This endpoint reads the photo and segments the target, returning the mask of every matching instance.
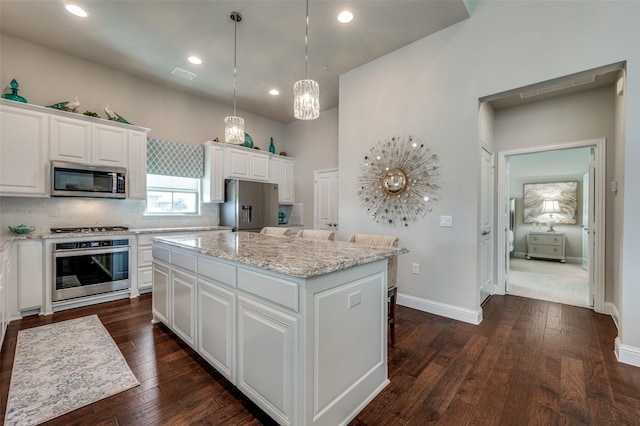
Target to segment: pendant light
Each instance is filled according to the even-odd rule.
[[[294,85],[294,117],[301,120],[312,120],[319,117],[319,86],[316,81],[308,79],[308,38],[309,16],[309,1],[306,0],[306,21],[305,44],[305,79],[297,81]]]
[[[237,23],[241,21],[242,17],[238,12],[232,12],[230,17],[234,22],[234,72],[233,95],[233,116],[225,117],[225,142],[232,144],[243,144],[245,140],[244,124],[244,120],[236,115],[236,95],[237,55]]]

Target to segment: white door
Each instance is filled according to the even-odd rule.
[[[590,173],[585,173],[583,176],[583,198],[582,221],[583,232],[582,245],[582,268],[587,271],[589,270],[589,226],[590,192],[591,188],[590,181]]]
[[[483,146],[481,150],[481,170],[480,211],[479,261],[480,267],[480,302],[484,301],[489,295],[493,294],[493,216],[494,194],[494,173],[493,154]]]
[[[318,171],[314,172],[314,228],[338,231],[338,170],[327,170],[325,171]]]

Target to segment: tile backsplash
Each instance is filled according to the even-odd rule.
[[[0,197],[0,234],[9,234],[8,226],[23,224],[37,227],[35,233],[48,233],[52,227],[97,226],[126,226],[133,229],[140,228],[177,227],[206,226],[219,224],[219,206],[215,204],[202,204],[201,216],[144,216],[145,202],[138,200],[124,200],[81,198],[42,198]]]

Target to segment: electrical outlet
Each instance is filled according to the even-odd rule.
[[[348,307],[349,309],[354,307],[360,304],[361,302],[361,291],[357,291],[348,295]]]
[[[419,264],[417,263],[413,263],[412,266],[412,273],[415,274],[419,274]]]
[[[443,227],[452,227],[453,225],[452,220],[452,216],[440,216],[440,226]]]

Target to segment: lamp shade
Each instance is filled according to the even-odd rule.
[[[235,144],[239,145],[244,144],[245,140],[244,122],[243,118],[235,116],[230,116],[225,118],[225,142],[231,144]]]
[[[319,86],[316,81],[307,79],[297,81],[294,85],[294,115],[296,119],[305,120],[312,120],[319,117]]]
[[[562,210],[560,210],[559,202],[556,200],[544,200],[543,202],[542,213],[558,213]]]

